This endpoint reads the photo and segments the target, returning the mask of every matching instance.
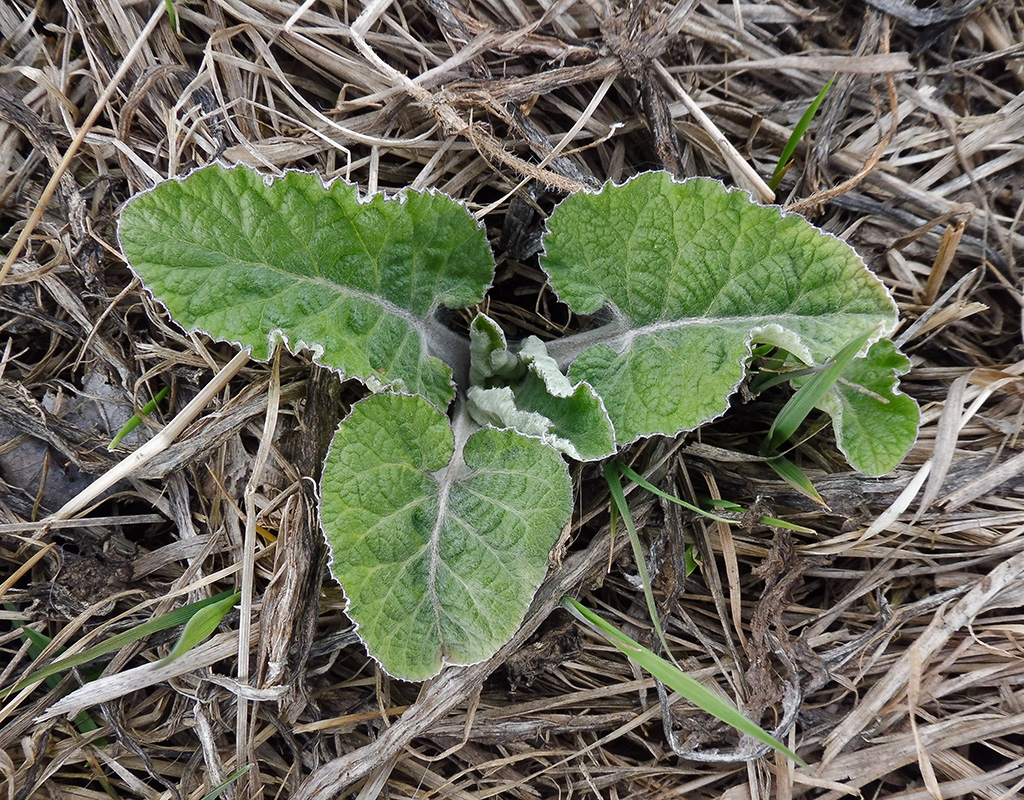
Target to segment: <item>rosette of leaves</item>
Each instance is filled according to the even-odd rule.
[[[478,313],[464,338],[441,323],[441,308],[469,308],[484,299],[495,265],[482,228],[463,205],[435,191],[364,197],[348,183],[295,172],[271,181],[246,168],[211,166],[138,195],[126,205],[119,223],[120,242],[133,270],[182,327],[250,348],[255,359],[266,359],[278,341],[294,351],[310,349],[315,360],[372,390],[341,423],[327,457],[320,486],[322,527],[332,551],[331,569],[346,591],[349,611],[369,651],[392,676],[424,680],[448,664],[468,664],[490,657],[514,633],[547,569],[549,552],[572,513],[572,488],[565,459],[599,460],[638,438],[690,430],[724,413],[755,342],[778,346],[811,365],[824,363],[846,343],[872,329],[869,345],[896,325],[896,305],[852,249],[797,216],[753,204],[747,195],[702,178],[678,183],[664,173],[647,173],[626,183],[568,197],[550,215],[541,262],[561,300],[579,315],[594,315],[591,329],[546,344],[534,337],[510,344],[496,321]],[[849,367],[871,390],[857,393],[844,384],[819,404],[832,415],[853,467],[875,475],[897,465],[916,435],[917,405],[889,402],[907,361],[890,346],[870,348]],[[884,418],[887,425],[870,431],[862,422]],[[850,446],[868,436],[872,446]]]

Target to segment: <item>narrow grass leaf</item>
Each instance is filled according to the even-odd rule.
[[[86,663],[105,654],[119,649],[125,645],[157,632],[168,629],[187,622],[198,611],[207,606],[232,599],[232,603],[237,602],[239,592],[223,592],[209,598],[173,610],[159,617],[125,631],[81,652],[59,660],[33,673],[15,685],[0,691],[0,700],[10,694],[61,672]]]
[[[29,654],[32,659],[37,659],[43,651],[51,643],[52,638],[33,630],[23,623],[19,623],[22,630],[22,634],[29,642]],[[99,725],[92,718],[87,711],[82,710],[74,719],[74,725],[81,733],[85,734],[98,729]],[[46,678],[47,686],[52,689],[59,685],[60,680],[55,674]],[[17,609],[11,604],[5,602],[5,608],[11,612]]]
[[[772,177],[768,182],[769,187],[773,190],[777,187],[784,175],[792,157],[796,149],[825,98],[835,79],[835,74],[821,90],[804,113],[794,129],[781,154]]]
[[[725,518],[711,513],[659,489],[647,481],[632,469],[620,462],[611,462],[620,473],[645,489],[661,497],[712,520],[729,524],[735,524],[737,520]],[[808,528],[773,517],[761,515],[758,520],[759,524],[807,533],[815,533],[813,529]],[[738,513],[744,513],[745,509],[740,505],[731,501],[723,500],[701,499],[711,506]]]
[[[617,468],[617,461],[607,462],[604,468],[604,474],[609,487],[613,508],[622,518],[629,535],[649,614],[655,631],[665,651],[669,652],[654,598],[650,578],[646,566],[646,561],[622,487],[620,474]]]
[[[164,5],[173,30],[180,35],[180,29],[176,13],[173,4],[173,0],[164,0]]]
[[[209,793],[202,798],[202,800],[216,800],[240,777],[248,772],[253,765],[247,764],[234,772],[230,775]]]
[[[758,519],[760,524],[770,527],[791,530],[797,532],[812,534],[817,532],[814,529],[774,517],[768,516],[763,516]],[[810,487],[813,489],[813,485]]]
[[[159,402],[163,400],[167,395],[169,391],[169,387],[162,387],[155,397],[143,407],[138,414],[132,416],[118,432],[107,446],[108,451],[114,450],[126,436],[136,428],[141,422],[143,416],[146,416],[154,412]]]
[[[803,494],[827,509],[828,506],[813,485],[809,477],[795,464],[785,457],[780,455],[766,461],[772,469],[787,483]]]
[[[698,552],[692,543],[684,548],[685,572],[685,576],[688,577],[699,568],[700,564],[698,557]]]
[[[22,630],[22,635],[30,641],[29,650],[30,657],[36,658],[48,644],[52,641],[51,637],[42,634],[28,627],[24,623],[20,623]],[[15,611],[15,607],[10,604],[4,604],[9,611]]]
[[[720,522],[731,523],[735,521],[709,512],[657,488],[629,467],[616,460],[609,464],[619,473],[650,492],[709,519]],[[736,508],[742,510],[741,506]]]
[[[224,617],[240,599],[240,592],[236,592],[223,599],[197,610],[188,621],[181,633],[178,640],[166,657],[159,662],[157,666],[166,666],[183,655],[210,636]]]
[[[589,609],[570,597],[564,596],[561,601],[561,606],[605,637],[609,642],[629,658],[690,702],[739,731],[745,733],[784,754],[802,766],[807,766],[806,762],[783,744],[746,717],[731,703],[670,663],[636,642]]]
[[[716,498],[701,497],[700,501],[714,508],[718,508],[732,512],[743,512],[743,507],[739,504],[726,499]]]
[[[814,374],[815,368],[811,367],[799,368],[790,364],[781,363],[776,367],[770,364],[764,366],[752,380],[749,387],[752,394],[757,395],[776,385],[789,382],[796,378],[799,378]]]
[[[822,400],[839,378],[846,367],[877,329],[872,328],[848,343],[831,359],[825,367],[818,371],[797,390],[775,418],[761,447],[762,456],[776,452],[779,446],[792,436],[808,415]]]

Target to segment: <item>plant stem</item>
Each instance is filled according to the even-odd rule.
[[[561,371],[566,372],[568,368],[579,355],[590,347],[600,344],[609,344],[614,341],[617,336],[630,334],[630,326],[623,320],[616,318],[603,325],[589,330],[580,332],[546,343],[548,354],[555,359]]]
[[[452,330],[436,319],[430,319],[425,330],[421,330],[429,355],[437,358],[449,365],[453,373],[452,377],[457,389],[457,394],[465,394],[469,386],[470,350],[469,338]]]

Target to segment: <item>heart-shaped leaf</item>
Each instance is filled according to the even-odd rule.
[[[454,437],[446,416],[421,397],[379,394],[357,403],[339,428],[324,467],[320,519],[333,552],[332,569],[349,598],[348,610],[370,652],[390,675],[418,681],[435,675],[446,664],[470,664],[487,658],[514,634],[546,572],[548,555],[572,509],[571,485],[565,463],[552,448],[512,431],[485,428],[468,435],[468,420],[459,416]]]
[[[570,378],[588,382],[603,398],[620,444],[658,433],[672,434],[695,427],[723,413],[743,374],[743,364],[754,340],[782,347],[809,363],[822,363],[850,340],[878,325],[874,339],[894,328],[897,310],[886,290],[847,244],[814,228],[800,216],[782,214],[778,208],[754,205],[746,193],[726,190],[719,182],[701,178],[678,183],[666,173],[647,173],[621,186],[607,185],[598,193],[576,193],[562,202],[549,218],[542,264],[560,298],[579,314],[592,314],[602,309],[611,316],[610,324],[548,345],[561,366],[571,363]]]
[[[183,327],[252,348],[254,357],[265,360],[275,336],[282,335],[294,350],[309,346],[321,363],[351,377],[420,394],[444,408],[453,396],[450,365],[464,360],[464,344],[433,317],[438,306],[463,307],[480,301],[493,276],[493,260],[483,230],[461,205],[440,193],[406,191],[391,199],[380,195],[361,199],[355,187],[338,180],[325,187],[316,175],[294,172],[270,182],[249,169],[211,166],[180,180],[168,181],[130,200],[123,212],[118,230],[124,253],[146,286]]]

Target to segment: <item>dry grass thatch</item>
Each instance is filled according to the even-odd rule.
[[[0,229],[6,259],[0,284],[0,686],[8,686],[64,649],[79,650],[184,603],[240,586],[244,601],[213,638],[161,672],[144,668],[167,652],[174,630],[124,646],[97,662],[107,679],[82,716],[39,717],[89,675],[87,666],[6,698],[0,708],[0,774],[7,798],[201,798],[241,764],[253,768],[228,791],[245,798],[405,797],[1014,798],[1024,788],[1024,460],[1019,437],[1024,391],[1019,257],[1024,250],[1024,9],[1012,0],[954,0],[920,8],[904,0],[632,3],[620,7],[596,0],[305,0],[200,0],[176,4],[177,32],[159,2],[8,0],[0,5]],[[915,364],[904,386],[924,407],[920,441],[893,476],[869,480],[847,472],[826,431],[817,433],[793,454],[814,477],[831,510],[806,505],[759,464],[744,461],[776,410],[769,401],[677,441],[651,441],[627,453],[635,466],[674,492],[717,494],[812,527],[816,535],[711,526],[633,491],[633,513],[668,564],[683,540],[698,543],[705,567],[684,583],[666,567],[656,582],[677,654],[696,677],[716,684],[770,728],[788,704],[800,710],[782,734],[812,764],[808,770],[757,753],[681,701],[664,714],[653,682],[551,609],[570,591],[637,636],[650,635],[627,557],[609,561],[607,492],[596,471],[582,470],[571,539],[516,639],[491,660],[415,687],[381,675],[352,634],[339,588],[325,580],[312,486],[327,436],[356,391],[289,355],[276,366],[248,362],[211,388],[198,417],[94,506],[62,521],[48,516],[176,415],[234,355],[232,348],[177,331],[141,290],[119,256],[113,232],[119,205],[135,191],[218,158],[275,172],[298,167],[374,189],[432,186],[465,200],[485,221],[500,259],[490,310],[512,334],[552,335],[571,322],[545,287],[534,256],[538,220],[564,192],[663,166],[680,175],[714,175],[759,194],[795,121],[833,71],[839,76],[777,199],[854,244],[894,291],[906,318],[897,338]],[[157,416],[116,454],[104,447],[121,422],[165,385],[172,390]],[[32,651],[21,622],[53,638],[41,653]]]

